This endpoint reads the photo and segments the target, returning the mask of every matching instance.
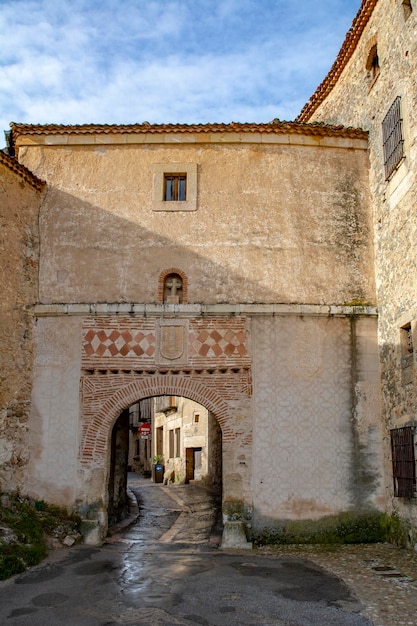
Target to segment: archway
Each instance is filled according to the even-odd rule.
[[[251,481],[252,451],[252,420],[250,372],[250,368],[224,367],[215,369],[189,369],[180,371],[134,370],[97,369],[84,371],[81,381],[82,399],[82,419],[79,461],[78,501],[84,517],[98,520],[101,536],[107,532],[108,491],[112,431],[115,424],[122,412],[140,399],[156,396],[179,396],[189,398],[204,406],[214,415],[222,433],[222,482],[223,504],[228,501],[233,503],[233,516],[239,511],[245,514],[252,509]]]
[[[136,492],[147,488],[151,485],[167,487],[175,501],[179,488],[185,498],[188,485],[193,487],[193,493],[198,488],[199,498],[216,505],[213,509],[213,516],[221,500],[222,478],[222,441],[221,430],[215,415],[203,406],[190,398],[175,396],[156,396],[142,399],[121,413],[113,427],[110,440],[109,465],[107,469],[108,483],[108,525],[112,526],[125,518],[129,511],[127,489],[128,485],[134,485]],[[131,497],[133,488],[128,487]]]

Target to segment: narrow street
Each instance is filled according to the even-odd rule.
[[[258,550],[224,551],[218,548],[221,537],[213,494],[196,485],[162,485],[132,474],[129,485],[132,501],[139,500],[139,509],[132,511],[131,525],[114,530],[101,547],[81,546],[52,553],[46,561],[26,573],[0,583],[0,624],[22,626],[114,626],[122,624],[149,626],[197,625],[236,626],[246,625],[311,626],[386,626],[417,623],[410,615],[400,587],[412,598],[416,596],[415,584],[409,576],[401,575],[383,578],[384,570],[371,567],[370,554],[394,556],[401,552],[390,546],[341,547],[333,549],[301,547]],[[372,594],[382,593],[380,606]],[[356,585],[355,575],[362,575],[361,584]]]

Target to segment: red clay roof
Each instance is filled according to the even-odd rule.
[[[354,20],[350,29],[347,33],[345,39],[336,59],[328,74],[303,108],[296,120],[298,122],[308,122],[314,112],[325,99],[334,87],[356,48],[358,42],[370,18],[378,0],[362,0],[361,6]]]
[[[54,124],[42,125],[36,125],[15,123],[11,123],[11,136],[14,144],[19,136],[32,135],[57,135],[76,134],[80,135],[93,134],[140,134],[187,133],[247,133],[290,134],[368,138],[365,130],[345,127],[340,125],[326,125],[322,123],[307,124],[303,123],[274,120],[273,122],[263,124],[249,123],[237,123],[233,122],[229,124],[214,123],[210,124],[152,124],[147,123],[124,125],[91,124],[79,125],[58,125]]]
[[[41,180],[28,169],[23,165],[18,162],[14,157],[11,157],[4,153],[5,152],[0,151],[0,164],[2,164],[19,176],[26,182],[39,191],[42,191],[46,184],[45,181]]]

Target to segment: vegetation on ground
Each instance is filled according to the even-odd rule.
[[[49,546],[60,541],[71,535],[71,541],[76,542],[82,538],[78,531],[81,519],[77,516],[69,513],[64,509],[47,503],[41,500],[33,500],[14,494],[0,494],[0,580],[6,579],[16,574],[23,572],[29,567],[37,564],[47,556]]]
[[[266,528],[254,537],[254,543],[259,546],[266,545],[315,544],[347,544],[376,543],[389,541],[398,545],[405,545],[404,524],[397,516],[374,511],[360,513],[348,512],[333,516],[329,516],[316,520],[285,520],[271,528]]]

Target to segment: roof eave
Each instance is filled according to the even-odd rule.
[[[320,105],[327,97],[337,83],[342,73],[353,54],[365,28],[369,21],[378,0],[362,0],[361,6],[357,14],[352,23],[352,26],[347,33],[344,41],[336,59],[327,75],[296,118],[296,122],[303,123],[307,123]]]

